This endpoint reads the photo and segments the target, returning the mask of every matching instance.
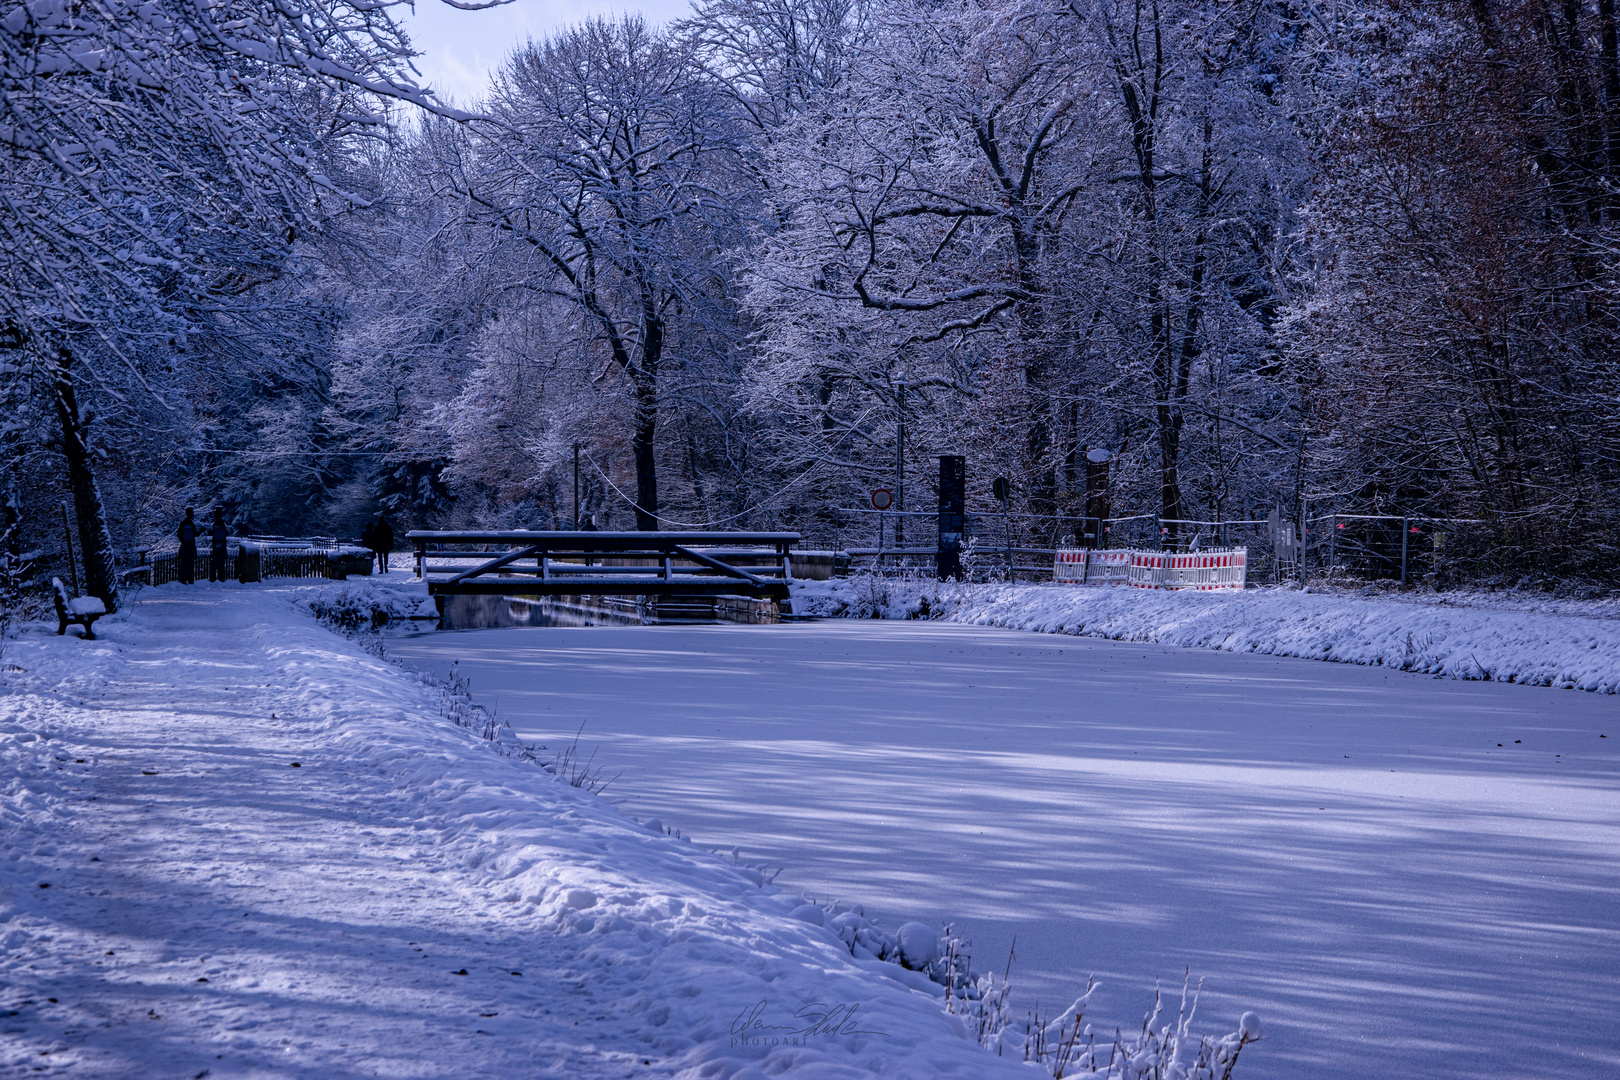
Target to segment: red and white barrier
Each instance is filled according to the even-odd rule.
[[[1246,547],[1226,550],[1188,553],[1136,551],[1131,553],[1129,584],[1137,588],[1205,591],[1243,588],[1246,580]]]
[[[1127,550],[1059,550],[1054,557],[1054,581],[1075,584],[1104,584],[1127,583],[1131,552]]]
[[[1214,590],[1243,588],[1246,580],[1246,548],[1180,554],[1179,553],[1127,550],[1059,550],[1054,558],[1054,582],[1073,584],[1101,584],[1124,583],[1141,588]]]
[[[1087,560],[1089,552],[1082,550],[1060,550],[1055,553],[1053,577],[1054,582],[1080,584],[1086,581]]]

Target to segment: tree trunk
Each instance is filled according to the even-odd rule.
[[[63,345],[59,350],[53,385],[57,410],[62,431],[62,444],[75,511],[85,576],[84,585],[86,593],[102,600],[109,614],[117,610],[116,574],[111,540],[104,516],[101,498],[93,475],[84,427],[77,404],[71,370],[72,352]]]
[[[1053,437],[1051,421],[1051,374],[1046,351],[1045,312],[1038,296],[1039,283],[1037,275],[1038,240],[1027,223],[1020,219],[1014,222],[1012,229],[1013,246],[1017,261],[1017,282],[1025,297],[1015,307],[1022,366],[1024,405],[1027,423],[1024,451],[1025,460],[1024,471],[1029,480],[1027,498],[1030,510],[1037,515],[1053,514],[1057,509],[1057,476],[1052,453]],[[1015,213],[1022,215],[1024,208],[1016,204]],[[1053,543],[1061,527],[1054,525]]]
[[[645,321],[641,363],[633,373],[635,397],[635,430],[633,438],[633,449],[637,483],[636,515],[637,529],[643,531],[656,531],[659,527],[658,511],[659,507],[655,455],[655,441],[658,412],[657,372],[663,340],[663,324],[657,317],[647,317]]]
[[[1207,232],[1212,209],[1213,126],[1207,115],[1203,124],[1203,148],[1199,178],[1198,230],[1193,243],[1193,258],[1182,330],[1182,340],[1171,397],[1172,404],[1170,421],[1174,436],[1167,442],[1161,434],[1161,449],[1165,451],[1161,511],[1161,518],[1170,520],[1168,537],[1177,538],[1182,528],[1179,522],[1186,518],[1188,511],[1179,482],[1179,450],[1185,415],[1180,404],[1189,397],[1192,369],[1201,352],[1199,336],[1207,258],[1206,254]]]
[[[4,646],[3,637],[9,628],[9,621],[20,616],[22,593],[22,502],[16,478],[9,466],[0,482],[0,649]]]
[[[643,376],[636,379],[635,390],[636,399],[633,450],[637,484],[636,515],[637,530],[656,531],[659,527],[657,482],[654,454],[657,417],[656,381]]]

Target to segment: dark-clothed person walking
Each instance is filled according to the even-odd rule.
[[[388,555],[394,545],[394,532],[383,515],[379,515],[367,532],[365,543],[373,551],[379,571],[383,573],[388,572]]]
[[[189,506],[185,508],[184,518],[175,532],[180,543],[177,561],[177,569],[180,582],[186,584],[194,584],[194,565],[197,554],[196,542],[199,530],[194,519],[194,508]]]
[[[210,582],[225,580],[228,532],[224,521],[222,508],[215,507],[214,519],[210,532],[211,549],[209,577]]]

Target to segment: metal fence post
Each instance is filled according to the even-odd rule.
[[[1009,512],[1005,499],[1001,504],[1001,536],[1006,542],[1008,549],[1008,585],[1013,585],[1013,513]]]
[[[1308,550],[1308,503],[1302,496],[1298,511],[1298,522],[1296,534],[1296,546],[1298,581],[1303,586],[1309,583],[1307,566]]]
[[[1331,583],[1332,577],[1336,562],[1336,553],[1337,519],[1336,514],[1329,514],[1329,553],[1327,574],[1328,582]]]
[[[1405,515],[1402,519],[1401,569],[1400,574],[1400,584],[1404,587],[1407,581],[1408,571],[1408,554],[1409,520]]]

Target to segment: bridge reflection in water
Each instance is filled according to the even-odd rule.
[[[611,595],[535,597],[513,595],[463,594],[442,597],[439,630],[457,630],[515,627],[573,627],[650,625],[763,624],[780,622],[783,617],[774,601],[738,596],[694,596],[644,597]]]

